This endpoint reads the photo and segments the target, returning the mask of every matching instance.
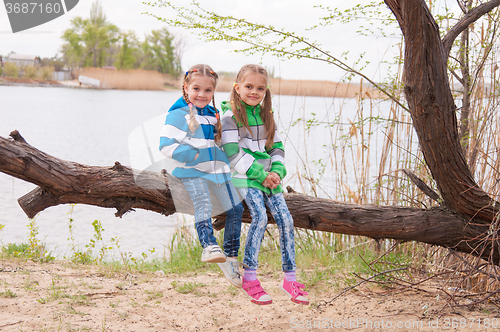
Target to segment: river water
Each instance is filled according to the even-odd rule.
[[[153,161],[157,162],[162,157],[157,150],[158,135],[167,110],[180,95],[178,91],[133,91],[7,86],[0,86],[0,136],[7,137],[11,131],[18,130],[28,143],[54,157],[93,166],[112,166],[116,161],[137,169],[144,169]],[[114,216],[115,210],[83,205],[61,205],[44,210],[36,216],[35,223],[38,228],[38,237],[55,256],[62,257],[69,255],[71,245],[68,219],[73,219],[72,235],[76,246],[83,250],[95,234],[92,222],[99,219],[104,229],[103,242],[109,245],[111,238],[119,239],[119,252],[136,256],[154,249],[157,255],[163,255],[170,243],[173,232],[183,225],[192,225],[192,218],[188,216],[174,215],[166,217],[153,212],[140,210],[128,213],[120,219]],[[289,175],[299,171],[305,161],[315,166],[315,161],[331,156],[330,147],[326,143],[330,134],[326,126],[318,126],[306,135],[303,125],[297,125],[297,119],[318,118],[322,121],[338,120],[338,107],[344,107],[343,116],[352,115],[359,106],[355,101],[316,97],[274,96],[273,103],[280,128],[285,140],[287,168]],[[0,232],[0,241],[4,243],[27,243],[30,221],[17,203],[18,198],[36,187],[32,184],[0,173],[0,224],[5,226]],[[286,183],[298,187],[298,176],[290,176]],[[325,174],[322,180],[328,192],[328,180],[336,174]],[[216,93],[217,102],[227,99],[228,93]]]

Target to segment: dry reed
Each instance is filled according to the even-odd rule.
[[[287,177],[290,185],[300,191],[314,195],[363,204],[397,205],[428,208],[439,204],[422,193],[401,170],[409,169],[432,188],[436,186],[422,155],[409,113],[394,102],[370,97],[379,96],[361,85],[342,86],[333,82],[310,84],[306,81],[295,84],[297,94],[321,96],[322,90],[337,90],[327,97],[344,98],[344,102],[334,103],[325,96],[326,114],[314,115],[317,111],[299,103],[296,107],[301,111],[301,120],[296,122],[296,126],[300,126],[300,131],[286,137],[300,156],[295,166],[297,171]],[[466,294],[482,294],[486,296],[497,293],[500,286],[499,268],[479,258],[422,243],[407,243],[392,248],[398,241],[386,240],[366,245],[367,239],[362,237],[323,233],[318,232],[315,236],[319,247],[323,242],[347,250],[363,244],[367,250],[393,250],[404,256],[413,257],[413,266],[426,273],[443,274],[441,290],[451,289],[450,297]],[[487,73],[483,70],[476,73],[474,89],[470,93],[471,100],[470,129],[467,146],[464,143],[464,151],[477,183],[497,201],[500,195],[500,135],[500,114],[497,110],[500,104],[498,67],[490,66]],[[346,106],[349,98],[354,98],[357,103],[354,111]],[[314,149],[318,149],[318,145],[325,147],[326,155],[314,155]],[[279,81],[282,95],[294,89],[285,90],[285,81]],[[402,70],[400,66],[395,82],[401,82]],[[458,92],[455,96],[457,105],[461,104],[462,96]],[[273,82],[273,93],[276,93],[277,82]],[[287,128],[287,123],[280,123],[280,128]],[[401,87],[394,95],[402,95]],[[492,62],[497,63],[492,55]]]
[[[137,69],[131,70],[118,70],[98,68],[91,68],[89,67],[74,71],[73,76],[77,77],[81,75],[97,79],[101,81],[101,88],[110,89],[137,90],[165,90],[165,83],[166,83],[172,80],[170,78],[156,71],[149,71]]]
[[[360,96],[363,98],[381,98],[382,94],[375,89],[364,86],[354,83],[345,83],[329,81],[299,80],[289,80],[277,78],[272,78],[269,83],[271,91],[273,95],[315,96],[322,97],[347,98],[356,98]],[[217,91],[222,92],[230,92],[234,83],[234,78],[225,76],[221,77],[217,87]]]
[[[101,81],[101,88],[108,89],[139,90],[153,90],[180,89],[182,83],[182,79],[176,78],[153,71],[149,71],[137,69],[131,70],[119,70],[87,67],[74,71],[73,76],[77,77],[81,75],[97,79]],[[363,98],[381,98],[382,95],[376,89],[370,88],[353,83],[341,83],[329,81],[295,80],[271,79],[270,84],[272,94],[279,95],[316,96],[325,97],[350,98],[356,98],[360,96]],[[234,78],[222,76],[219,81],[217,88],[217,92],[230,92],[234,83]]]
[[[273,94],[284,95],[314,96],[323,97],[346,98],[356,98],[360,96],[363,98],[380,98],[381,96],[380,92],[375,89],[370,88],[354,83],[345,83],[329,81],[298,80],[271,79],[270,85]]]

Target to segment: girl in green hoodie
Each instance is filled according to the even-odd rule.
[[[240,69],[231,93],[230,102],[222,102],[222,140],[223,148],[229,159],[233,171],[232,180],[234,185],[244,198],[252,217],[252,221],[248,233],[243,262],[246,266],[242,282],[242,287],[252,299],[252,302],[260,305],[273,303],[271,297],[265,292],[256,276],[259,251],[267,225],[267,206],[274,218],[279,230],[282,267],[285,275],[280,287],[293,302],[301,304],[309,304],[303,284],[296,281],[295,272],[296,268],[293,219],[285,202],[281,181],[286,176],[286,169],[284,165],[284,145],[278,133],[273,116],[267,71],[260,65],[246,65]]]

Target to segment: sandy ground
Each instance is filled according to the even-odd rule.
[[[0,261],[0,331],[253,331],[325,331],[493,331],[500,323],[500,312],[493,304],[477,306],[472,310],[466,308],[441,311],[447,302],[434,290],[413,290],[396,293],[362,285],[355,291],[349,291],[328,305],[317,306],[335,297],[341,292],[324,284],[309,289],[312,304],[308,306],[295,305],[277,290],[281,276],[268,275],[260,277],[262,283],[273,298],[273,304],[265,306],[253,305],[242,290],[229,285],[221,273],[214,272],[186,275],[165,275],[160,272],[154,274],[126,273],[115,275],[100,271],[96,266],[71,266],[66,263],[39,264],[28,262]]]

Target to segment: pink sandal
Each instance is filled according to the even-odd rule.
[[[290,282],[285,279],[284,278],[282,282],[280,285],[281,290],[287,295],[292,302],[299,304],[308,305],[310,301],[305,297],[309,294],[305,291],[304,292],[305,285],[300,283],[296,281],[292,281]]]
[[[250,281],[246,281],[243,277],[242,283],[242,287],[252,299],[251,302],[260,305],[267,305],[272,303],[272,299],[271,298],[264,290],[261,286],[259,281],[258,280]]]

